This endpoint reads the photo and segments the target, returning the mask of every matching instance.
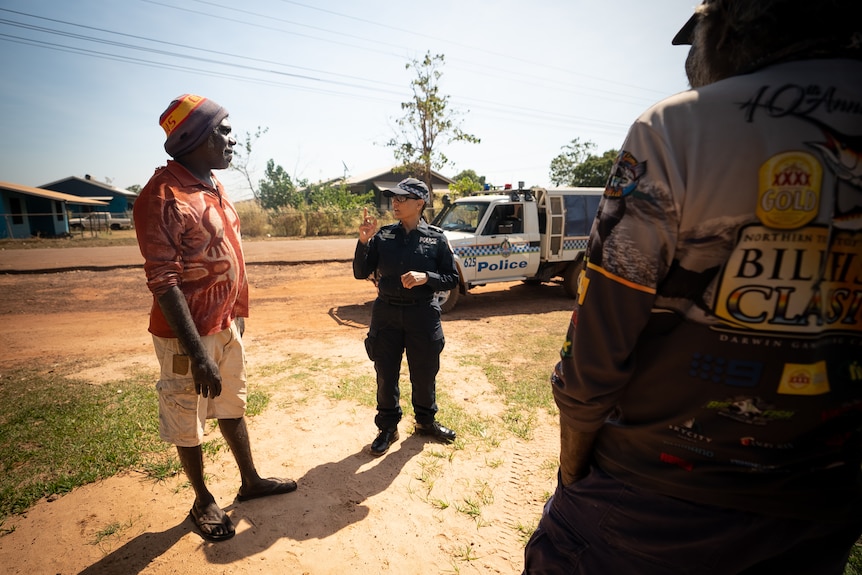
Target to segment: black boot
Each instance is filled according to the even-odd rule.
[[[399,439],[399,436],[397,428],[393,428],[389,429],[381,429],[373,442],[372,442],[370,450],[373,456],[380,456],[386,453],[392,444]]]
[[[429,424],[416,423],[415,426],[416,432],[421,435],[427,436],[431,436],[440,441],[446,443],[452,443],[456,438],[456,432],[442,425],[438,422],[435,421]]]

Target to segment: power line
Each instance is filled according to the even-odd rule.
[[[542,67],[558,73],[581,76],[592,82],[597,81],[627,89],[623,93],[601,89],[589,83],[587,89],[594,91],[602,97],[612,95],[616,98],[631,98],[631,89],[653,92],[653,96],[640,98],[636,97],[642,103],[653,103],[658,95],[665,96],[664,92],[582,74],[576,74],[570,70],[488,50],[484,48],[472,46],[446,39],[442,39],[416,31],[411,31],[412,36],[422,37],[489,54],[512,61],[517,61],[528,64],[531,69]],[[242,20],[230,19],[210,13],[172,5],[154,0],[139,0],[145,2],[167,8],[240,24],[274,31],[352,48],[356,48],[391,57],[401,57],[392,53],[365,46],[359,46],[340,41],[327,39]],[[352,34],[332,31],[322,27],[305,24],[270,15],[220,4],[211,0],[191,0],[199,3],[271,21],[277,21],[344,37],[357,39],[375,46],[389,46],[397,49],[401,46],[382,41],[378,38],[370,39]],[[555,81],[548,86],[546,77],[522,72],[520,81],[533,80],[538,87],[544,83],[546,88],[562,91],[574,89],[584,91],[584,83],[571,84]],[[463,62],[474,69],[479,68],[484,75],[506,80],[511,79],[509,70],[488,66],[486,61],[479,63],[454,58],[453,62]],[[286,0],[281,1],[389,29],[385,25],[369,20],[342,14],[337,12]],[[492,75],[489,71],[497,72]]]
[[[393,90],[401,86],[392,83],[384,84],[392,87],[393,91],[380,90],[381,83],[375,82],[371,87],[353,83],[230,62],[209,57],[195,56],[186,52],[190,50],[228,57],[240,61],[246,60],[279,66],[294,67],[280,62],[218,51],[206,50],[188,45],[154,39],[32,14],[0,8],[3,11],[55,23],[181,49],[181,52],[132,44],[4,19],[0,19],[0,23],[33,31],[163,56],[269,75],[283,76],[305,81],[365,91],[367,99],[381,101],[394,101],[387,96],[403,97],[403,92],[398,93]],[[340,96],[359,97],[354,93],[348,93],[274,81],[251,76],[232,74],[227,72],[188,67],[175,64],[141,59],[114,53],[107,53],[83,48],[5,34],[0,36],[12,41],[82,55],[129,63],[204,75]],[[480,109],[513,117],[518,120],[532,119],[549,121],[556,125],[567,123],[578,126],[585,123],[620,127],[624,125],[599,121],[531,108],[497,104],[489,101],[472,99]],[[322,72],[309,68],[304,68],[312,72]],[[151,0],[142,0],[151,3],[160,4]]]

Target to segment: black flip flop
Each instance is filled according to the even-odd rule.
[[[266,478],[275,483],[265,490],[248,495],[237,494],[236,499],[239,501],[247,501],[253,499],[275,495],[290,493],[296,490],[297,486],[296,482],[290,479],[272,478]]]
[[[189,517],[197,528],[198,533],[206,540],[212,542],[218,542],[227,540],[231,538],[235,535],[235,528],[232,522],[225,513],[220,520],[202,520],[201,516],[197,515],[194,505],[189,512]],[[228,529],[226,533],[215,534],[210,532],[214,526],[223,526]]]

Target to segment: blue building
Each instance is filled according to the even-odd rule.
[[[67,217],[72,205],[76,211],[88,210],[106,211],[107,201],[91,198],[86,198],[49,190],[5,182],[0,182],[0,239],[23,239],[35,236],[54,237],[66,235],[69,230]]]
[[[78,214],[84,214],[94,211],[107,211],[118,217],[131,217],[132,207],[137,196],[135,192],[124,190],[102,182],[92,179],[90,175],[85,175],[84,178],[73,176],[39,186],[41,188],[84,198],[96,199],[105,202],[106,207],[89,207],[83,206]]]

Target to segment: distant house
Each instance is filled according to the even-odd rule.
[[[92,179],[90,175],[86,175],[83,179],[75,176],[69,177],[39,186],[38,187],[80,197],[102,200],[108,208],[102,207],[97,209],[84,207],[81,212],[86,213],[93,211],[106,211],[121,217],[129,217],[131,213],[134,202],[137,197],[136,193],[121,189],[105,183]]]
[[[383,195],[384,190],[394,187],[407,176],[402,173],[396,173],[393,168],[371,172],[347,178],[344,182],[348,189],[355,194],[364,194],[370,191],[374,192],[374,203],[381,210],[386,211],[392,209],[392,200]],[[453,185],[454,181],[432,170],[432,191],[438,195],[447,194],[449,183]]]
[[[64,235],[69,231],[67,215],[70,210],[69,206],[73,206],[79,211],[83,209],[105,211],[108,202],[98,199],[81,197],[54,191],[5,182],[0,182],[0,239],[22,239],[34,236],[53,237]]]

